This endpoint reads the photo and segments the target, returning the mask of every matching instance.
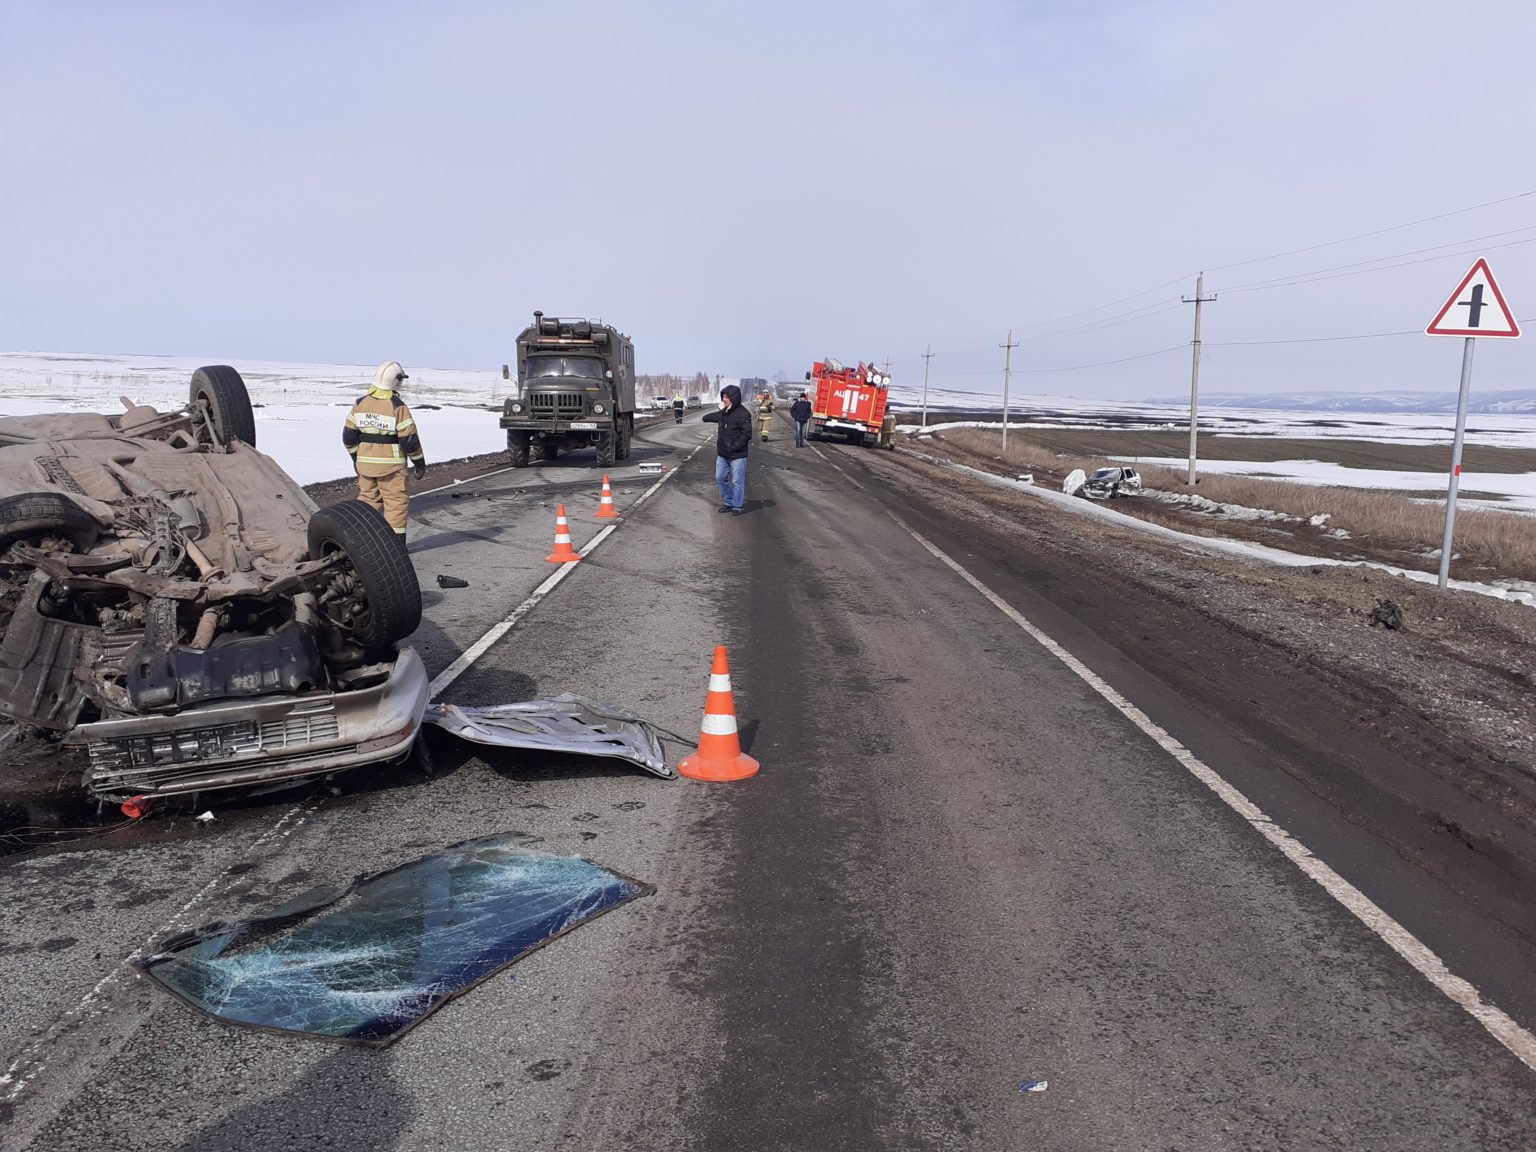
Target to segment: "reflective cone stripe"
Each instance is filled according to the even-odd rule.
[[[572,546],[566,514],[563,503],[557,506],[555,544],[553,553],[545,559],[549,562],[558,563],[574,562],[582,559]]]
[[[608,475],[604,474],[600,502],[600,506],[596,514],[596,518],[603,519],[612,519],[618,517],[613,500]]]
[[[743,779],[756,774],[760,767],[757,761],[741,751],[725,646],[716,646],[697,753],[684,758],[678,767],[679,774],[696,779],[719,782]]]

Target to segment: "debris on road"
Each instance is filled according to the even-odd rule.
[[[458,577],[440,574],[436,578],[437,583],[440,588],[466,588],[470,586],[468,581]]]
[[[563,694],[552,699],[476,707],[429,704],[422,718],[464,739],[480,744],[621,759],[669,780],[676,774],[666,763],[659,738],[654,727],[628,710],[571,694]]]
[[[1044,1080],[1027,1080],[1019,1084],[1019,1092],[1023,1093],[1030,1092],[1043,1092],[1047,1090],[1048,1086],[1048,1081]]]
[[[647,475],[658,475],[664,472],[664,466],[659,462],[644,462],[637,465],[637,470],[640,474]]]
[[[206,810],[195,817],[195,821],[201,824],[209,824],[215,821],[215,814],[210,810]]]
[[[518,847],[515,833],[468,841],[385,872],[304,892],[263,916],[239,921],[218,921],[166,940],[156,953],[134,963],[147,977],[192,1007],[225,1022],[291,1034],[378,1047],[389,1044],[447,1002],[597,915],[655,891],[654,887],[584,860],[534,852]]]
[[[1397,630],[1402,628],[1404,623],[1404,616],[1401,607],[1390,599],[1378,599],[1374,608],[1367,615],[1368,623],[1373,627],[1380,625],[1389,630]]]

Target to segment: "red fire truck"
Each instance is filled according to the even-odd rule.
[[[844,433],[851,444],[862,445],[872,436],[882,448],[894,448],[895,417],[886,414],[890,377],[869,364],[861,363],[850,369],[834,359],[815,362],[806,379],[815,383],[809,434],[817,438],[832,432]]]

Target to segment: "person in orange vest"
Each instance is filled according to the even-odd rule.
[[[391,361],[379,366],[369,392],[355,403],[346,419],[342,437],[344,445],[353,458],[358,479],[360,501],[380,510],[402,541],[405,537],[408,517],[406,466],[408,461],[418,480],[426,475],[426,465],[414,418],[399,394],[400,383],[409,378],[399,363]]]

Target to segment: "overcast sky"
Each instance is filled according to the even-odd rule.
[[[601,316],[634,335],[640,370],[798,376],[817,357],[889,359],[901,383],[919,383],[930,341],[934,386],[1000,390],[1004,335],[1016,331],[1014,392],[1131,399],[1187,393],[1193,273],[1208,268],[1202,389],[1455,388],[1460,343],[1420,336],[1265,346],[1223,343],[1419,330],[1482,250],[1520,318],[1536,317],[1536,200],[1532,67],[1536,8],[1529,0],[1324,2],[867,0],[863,2],[514,4],[509,2],[0,0],[0,349],[315,362],[380,362],[495,370],[532,311]],[[1478,344],[1478,389],[1536,385],[1530,338]],[[1416,251],[1404,268],[1255,290],[1239,286]],[[1264,263],[1220,267],[1509,197],[1509,202]],[[1082,371],[1046,371],[1166,350],[1174,351]]]

